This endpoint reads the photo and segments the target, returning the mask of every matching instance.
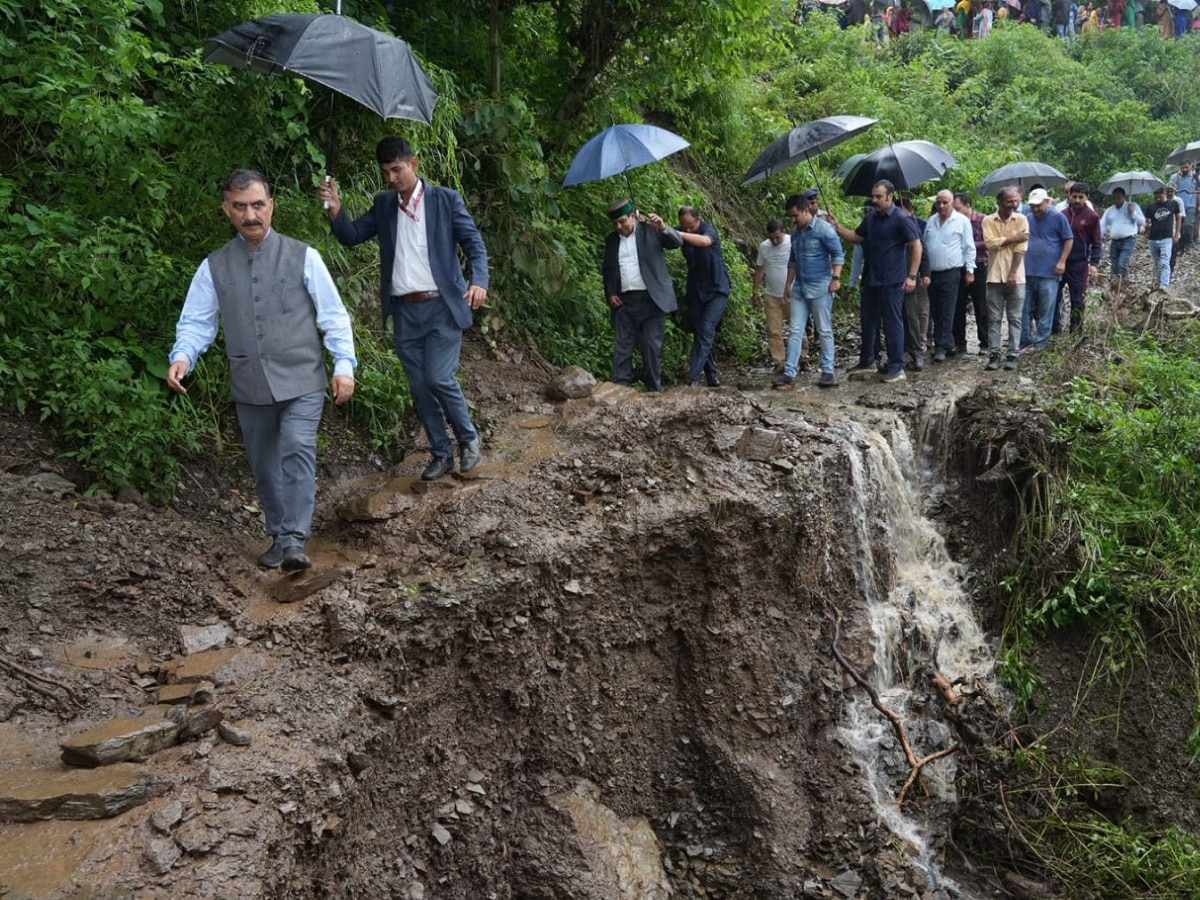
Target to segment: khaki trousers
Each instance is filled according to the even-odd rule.
[[[776,366],[784,366],[786,362],[786,344],[787,330],[790,326],[791,302],[783,297],[764,293],[763,300],[766,318],[769,352]]]

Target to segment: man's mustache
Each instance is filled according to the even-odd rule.
[[[250,220],[243,220],[242,227],[246,227],[261,226],[262,222],[256,219]]]

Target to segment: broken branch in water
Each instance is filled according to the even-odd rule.
[[[935,760],[949,755],[958,749],[957,743],[919,759],[915,755],[902,718],[897,712],[883,703],[877,691],[848,661],[842,654],[839,648],[841,617],[839,613],[834,616],[835,631],[832,643],[832,652],[837,662],[855,682],[867,692],[874,707],[889,720],[902,747],[911,772],[898,797],[898,806],[902,809],[910,789],[917,781],[924,766]]]

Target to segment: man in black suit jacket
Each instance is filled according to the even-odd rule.
[[[612,382],[629,386],[633,381],[632,358],[635,347],[641,347],[646,387],[652,391],[662,391],[662,348],[667,314],[677,309],[674,286],[666,266],[664,250],[682,248],[683,240],[678,231],[670,227],[656,213],[644,219],[634,209],[630,200],[622,200],[606,210],[613,223],[613,233],[606,238],[602,271],[605,293],[612,311],[615,339]]]

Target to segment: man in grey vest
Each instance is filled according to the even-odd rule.
[[[260,566],[297,572],[312,565],[305,552],[315,503],[316,433],[324,406],[326,378],[321,340],[334,358],[333,398],[340,406],[353,396],[356,362],[350,318],[325,265],[317,250],[271,230],[274,204],[264,177],[253,170],[238,169],[222,182],[222,209],[239,235],[205,259],[195,273],[179,320],[167,378],[170,389],[187,394],[181,381],[223,328],[235,403],[271,546],[259,559]]]

